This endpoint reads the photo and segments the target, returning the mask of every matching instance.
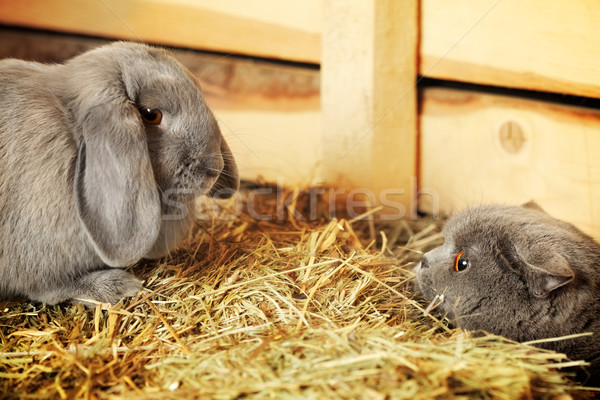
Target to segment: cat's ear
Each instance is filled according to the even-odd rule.
[[[531,200],[521,205],[522,208],[534,210],[544,213],[546,213],[544,209],[536,202],[533,200]]]
[[[574,279],[575,274],[568,262],[562,255],[554,250],[544,251],[540,249],[533,250],[529,249],[516,249],[518,256],[526,269],[525,276],[530,291],[535,297],[542,298],[547,297],[549,293],[567,284]]]

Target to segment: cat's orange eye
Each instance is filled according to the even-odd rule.
[[[456,255],[455,257],[454,264],[454,268],[456,272],[461,272],[467,269],[470,265],[468,258],[464,255],[463,251],[459,251]]]
[[[141,116],[144,122],[153,125],[157,125],[161,123],[162,119],[162,113],[160,110],[156,109],[152,109],[145,107],[140,107],[139,110]]]

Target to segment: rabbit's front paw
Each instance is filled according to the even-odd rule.
[[[87,306],[94,306],[98,303],[108,303],[115,304],[124,298],[134,296],[143,289],[142,281],[129,273],[119,269],[106,269],[93,272],[81,277],[78,286],[77,295],[72,297],[71,301],[75,303],[81,303]]]

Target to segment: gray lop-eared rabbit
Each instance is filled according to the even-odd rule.
[[[157,258],[168,254],[184,238],[192,223],[194,198],[203,194],[222,197],[231,196],[238,186],[237,166],[212,113],[204,102],[196,78],[165,51],[140,44],[119,42],[89,51],[60,65],[47,65],[11,59],[0,61],[0,300],[24,295],[33,300],[54,304],[69,300],[90,305],[97,301],[115,303],[125,297],[133,296],[142,288],[141,281],[120,268],[144,258]]]
[[[509,206],[482,206],[468,209],[450,218],[444,226],[445,244],[425,254],[416,270],[418,288],[425,298],[439,302],[438,311],[452,320],[454,324],[470,330],[483,330],[518,341],[552,338],[593,331],[592,336],[557,341],[538,345],[566,354],[573,359],[585,359],[591,364],[588,370],[592,378],[589,382],[597,384],[600,373],[600,245],[572,225],[553,218],[532,202],[521,207]],[[580,371],[580,378],[587,380],[586,373]]]

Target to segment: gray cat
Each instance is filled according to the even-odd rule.
[[[585,359],[591,364],[588,370],[591,376],[590,382],[597,383],[600,372],[600,272],[600,245],[572,225],[551,217],[535,204],[530,203],[521,207],[509,206],[482,206],[469,209],[450,218],[444,228],[445,244],[425,254],[416,270],[418,289],[428,301],[437,298],[440,304],[437,310],[452,320],[455,325],[471,330],[484,330],[519,342],[563,336],[592,331],[594,335],[539,345],[568,355],[572,359]]]

